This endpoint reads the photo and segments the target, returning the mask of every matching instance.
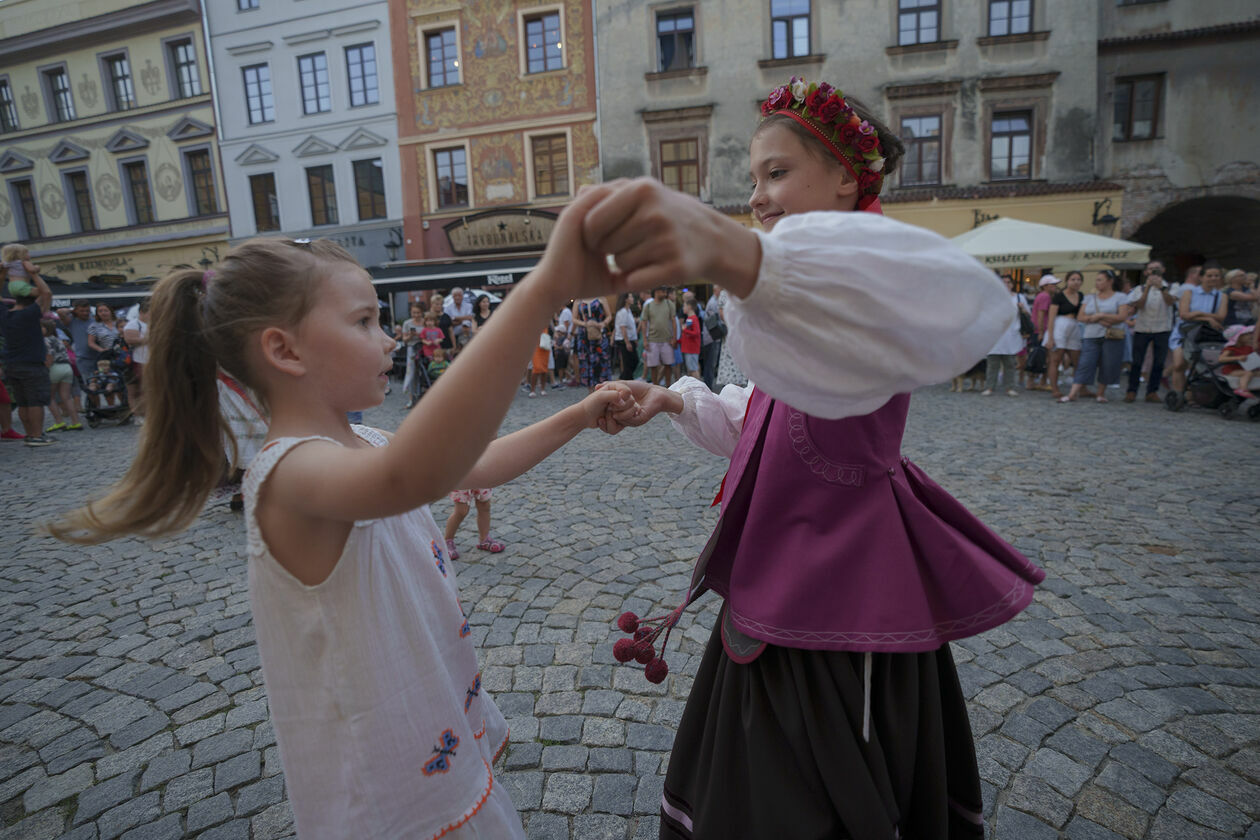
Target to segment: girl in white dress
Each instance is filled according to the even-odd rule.
[[[395,340],[377,327],[377,298],[369,277],[347,252],[330,241],[252,240],[232,250],[207,283],[201,271],[179,271],[160,281],[153,298],[150,410],[137,457],[124,479],[108,494],[49,527],[57,537],[93,543],[130,533],[155,536],[184,529],[201,509],[223,466],[215,369],[222,368],[261,399],[270,424],[267,441],[252,463],[244,483],[250,598],[264,678],[297,830],[300,838],[523,838],[520,816],[490,768],[509,736],[504,717],[483,688],[466,615],[458,599],[454,568],[428,504],[456,487],[491,487],[519,475],[584,429],[599,425],[615,392],[600,392],[526,429],[491,442],[515,393],[517,378],[551,315],[568,299],[607,293],[612,283],[605,264],[582,251],[577,219],[601,194],[592,189],[562,215],[543,260],[394,435],[346,422],[346,413],[382,403]]]

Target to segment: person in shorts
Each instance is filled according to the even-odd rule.
[[[674,348],[676,344],[675,321],[676,314],[673,305],[667,298],[668,288],[661,286],[653,290],[653,298],[644,305],[642,312],[643,331],[646,336],[645,364],[648,370],[648,378],[651,383],[666,386],[670,385],[670,373],[675,360]]]
[[[45,340],[51,388],[51,399],[48,406],[53,416],[54,422],[46,431],[51,432],[63,430],[81,431],[83,426],[79,416],[77,404],[71,393],[73,374],[69,359],[69,352],[62,338],[58,336],[58,321],[46,318],[40,321]]]
[[[7,387],[13,402],[16,406],[25,432],[25,443],[29,446],[47,446],[55,441],[43,432],[44,412],[51,399],[51,382],[47,360],[47,350],[41,325],[44,312],[51,311],[51,291],[38,272],[28,277],[33,288],[22,290],[34,293],[17,296],[12,310],[0,305],[0,327],[5,343],[3,361]]]

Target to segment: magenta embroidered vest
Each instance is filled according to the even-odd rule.
[[[893,396],[882,408],[864,416],[829,421],[807,415],[754,389],[748,403],[743,430],[732,458],[719,525],[697,567],[692,597],[709,587],[726,598],[722,632],[729,653],[738,661],[751,661],[765,644],[820,650],[915,652],[934,650],[947,641],[972,635],[1002,624],[1025,607],[1045,574],[899,453],[910,395]]]

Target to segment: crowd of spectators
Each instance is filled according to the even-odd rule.
[[[1035,284],[1027,283],[1018,294],[1011,275],[1003,275],[1013,298],[1012,327],[988,356],[984,395],[994,394],[1000,367],[1003,388],[1014,397],[1020,390],[1046,391],[1059,402],[1068,403],[1086,397],[1108,403],[1108,388],[1123,389],[1123,402],[1164,402],[1160,388],[1181,394],[1186,385],[1187,358],[1182,346],[1189,332],[1205,328],[1222,343],[1252,347],[1260,308],[1260,293],[1256,274],[1236,269],[1227,271],[1215,260],[1187,267],[1179,281],[1173,281],[1161,260],[1151,260],[1136,279],[1105,269],[1094,274],[1092,292],[1084,292],[1085,276],[1081,271],[1068,271],[1062,279],[1048,272]],[[1240,385],[1234,393],[1246,400],[1254,395]]]

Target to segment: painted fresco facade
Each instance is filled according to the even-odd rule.
[[[46,275],[72,283],[95,279],[113,282],[155,279],[175,265],[216,261],[225,249],[228,227],[198,0],[160,0],[143,4],[128,0],[10,0],[0,7],[0,200],[0,240],[25,242]]]
[[[445,227],[454,221],[503,209],[557,214],[581,185],[599,180],[594,55],[589,4],[576,0],[560,2],[481,2],[461,4],[423,0],[391,0],[391,18],[398,97],[399,143],[404,193],[404,233],[407,259],[441,259],[456,255]],[[484,253],[540,250],[525,223],[530,215],[509,213],[499,221],[506,241]]]

